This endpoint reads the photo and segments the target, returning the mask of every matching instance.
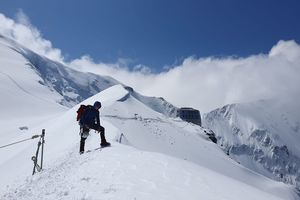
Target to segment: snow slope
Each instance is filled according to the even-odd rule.
[[[295,185],[299,188],[300,172],[300,150],[299,146],[300,136],[300,115],[291,102],[284,102],[272,100],[264,100],[251,103],[243,104],[235,104],[224,106],[223,108],[217,109],[205,115],[203,121],[203,125],[213,130],[218,138],[218,144],[234,159],[248,168],[274,179],[280,181]]]
[[[34,98],[38,98],[50,102],[58,103],[65,106],[71,107],[93,95],[111,86],[121,83],[111,77],[98,75],[91,73],[83,73],[70,68],[65,64],[55,62],[37,54],[12,40],[0,35],[0,72],[2,87],[0,91],[0,94],[4,93],[5,95],[13,90],[7,85],[15,85],[21,92],[29,94]],[[133,89],[128,87],[132,94],[139,98],[143,102],[153,109],[168,116],[174,117],[177,113],[177,108],[162,98],[148,97],[136,93]],[[17,102],[19,98],[8,98]],[[12,97],[19,96],[16,94],[11,94]],[[26,106],[30,108],[32,106]]]
[[[215,172],[188,162],[184,162],[161,154],[145,152],[131,148],[114,144],[114,147],[105,149],[80,156],[76,153],[70,153],[42,173],[28,179],[22,184],[16,188],[11,188],[8,193],[3,196],[2,199],[89,199],[141,199],[145,200],[160,199],[170,200],[179,199],[205,199],[209,200],[224,199],[241,199],[241,196],[247,196],[242,199],[269,199],[276,200],[289,198],[288,196],[280,197],[263,192],[260,190],[250,186],[221,175]]]
[[[54,117],[68,109],[54,102],[60,99],[60,96],[56,93],[51,91],[46,87],[38,83],[42,79],[35,73],[32,70],[27,64],[26,59],[11,49],[12,48],[4,39],[0,37],[0,106],[1,110],[0,115],[0,125],[1,129],[0,134],[0,146],[11,142],[20,140],[29,137],[28,129],[31,132],[31,128],[46,120]],[[1,161],[5,160],[1,153],[0,151]],[[12,151],[11,154],[14,154],[18,152]]]
[[[45,168],[43,172],[30,177],[32,165],[30,158],[36,148],[33,142],[10,147],[7,153],[0,156],[7,156],[6,162],[0,162],[0,199],[7,199],[240,199],[242,195],[246,199],[298,199],[292,187],[269,179],[255,173],[237,164],[226,156],[216,145],[208,140],[200,127],[175,119],[170,119],[151,109],[133,96],[122,85],[116,85],[84,101],[85,104],[91,104],[96,100],[101,100],[103,107],[101,114],[101,122],[106,129],[106,134],[109,141],[119,141],[134,146],[132,147],[113,142],[112,147],[94,151],[82,155],[78,154],[79,139],[75,113],[79,106],[78,105],[57,117],[41,123],[31,130],[39,132],[42,128],[46,128]],[[86,148],[93,149],[99,146],[99,136],[92,132],[87,141]],[[20,149],[18,154],[12,155],[8,153],[14,148]],[[135,147],[143,149],[138,151]],[[171,157],[164,154],[173,155]]]
[[[44,99],[48,99],[50,101],[59,103],[66,106],[72,106],[97,93],[111,86],[119,83],[118,81],[110,77],[102,76],[89,73],[85,73],[79,72],[67,67],[66,65],[53,61],[37,54],[12,40],[0,35],[0,46],[1,54],[0,61],[1,73],[17,83],[26,91],[31,91],[34,95]],[[18,59],[18,63],[14,61]]]

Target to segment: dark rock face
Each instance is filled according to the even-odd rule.
[[[217,144],[217,140],[218,141],[215,134],[212,130],[206,129],[205,128],[204,132],[209,138],[211,141]]]

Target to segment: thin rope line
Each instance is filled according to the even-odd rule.
[[[35,135],[30,138],[19,141],[12,143],[2,146],[0,146],[0,148],[4,148],[10,146],[20,143],[33,139],[40,137],[40,135]]]

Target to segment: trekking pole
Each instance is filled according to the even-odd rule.
[[[42,129],[42,136],[41,134],[42,143],[41,158],[41,163],[40,166],[42,170],[43,167],[43,157],[44,147],[45,139],[44,141],[45,133],[45,129]]]

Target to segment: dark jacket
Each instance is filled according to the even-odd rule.
[[[95,125],[100,126],[100,124],[99,111],[92,106],[90,104],[86,109],[82,115],[80,119],[80,123],[81,125],[85,125],[89,127],[95,127]]]

